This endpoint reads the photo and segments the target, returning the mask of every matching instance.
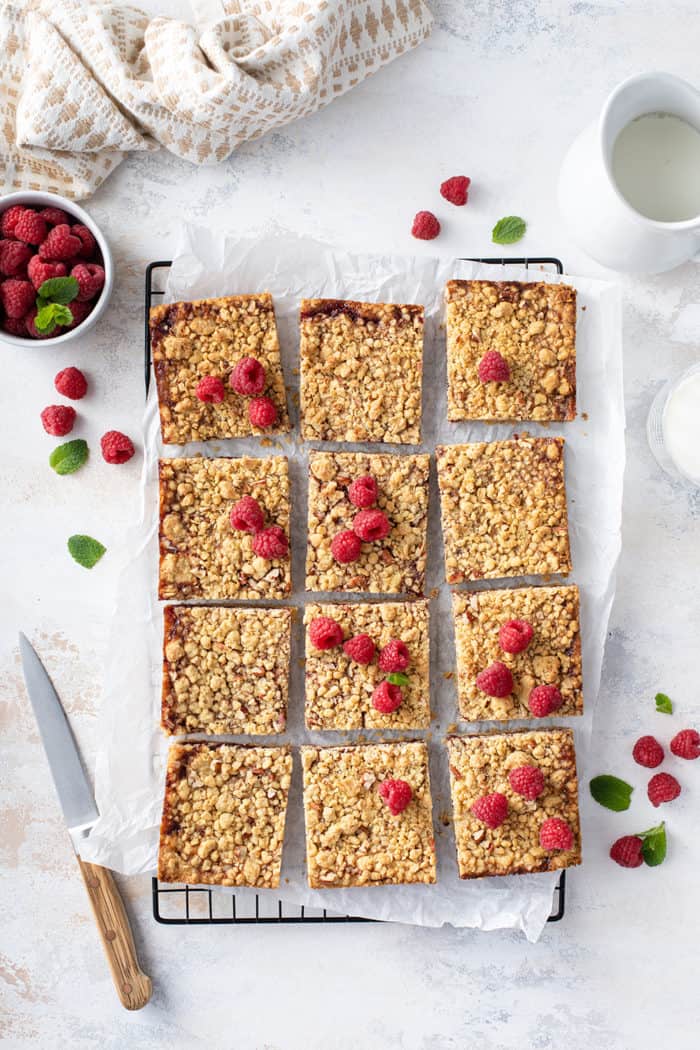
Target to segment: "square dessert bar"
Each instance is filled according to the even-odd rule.
[[[177,605],[164,609],[162,704],[161,726],[169,734],[273,734],[283,732],[286,727],[290,652],[291,608],[243,608]]]
[[[423,741],[319,748],[302,747],[308,883],[313,888],[430,883],[436,882],[436,863],[427,746]],[[379,784],[388,779],[402,779],[410,785],[413,797],[403,811],[394,816],[378,791]]]
[[[301,434],[304,439],[344,442],[420,443],[424,311],[423,306],[317,299],[302,300],[300,313],[301,409]]]
[[[159,467],[160,508],[160,564],[159,597],[163,599],[279,599],[289,596],[291,585],[289,558],[263,558],[253,553],[252,534],[234,530],[230,523],[230,511],[243,496],[253,497],[263,510],[266,526],[279,526],[289,538],[289,487],[287,458],[278,456],[269,458],[177,458],[160,460]]]
[[[308,539],[306,566],[306,590],[311,591],[349,591],[375,593],[422,595],[425,581],[429,463],[429,455],[408,455],[311,452],[309,456]],[[358,508],[349,501],[348,490],[353,481],[368,473],[376,480],[378,488],[376,507],[388,517],[391,529],[384,539],[373,542],[363,542],[359,558],[351,563],[338,563],[331,551],[331,543],[337,534],[352,527]]]
[[[445,286],[448,380],[448,419],[452,421],[467,420],[512,420],[561,421],[572,420],[576,413],[576,291],[571,286],[538,282],[505,282],[452,280]],[[488,351],[497,351],[508,365],[509,379],[500,382],[479,380],[479,363]]]
[[[268,396],[277,408],[278,420],[264,433],[284,433],[290,429],[272,297],[268,292],[159,305],[150,310],[150,322],[152,357],[158,392],[163,441],[167,444],[241,437],[264,432],[251,425],[248,414],[249,399],[233,390],[229,384],[230,373],[243,357],[255,357],[265,368],[265,385],[259,396]],[[199,401],[195,393],[200,380],[208,376],[218,377],[223,381],[225,392],[223,401],[216,403]]]
[[[232,886],[277,887],[279,883],[286,811],[292,768],[292,757],[288,747],[258,747],[221,744],[194,743],[171,746],[168,759],[158,861],[158,876],[161,881]]]
[[[459,709],[461,717],[466,721],[505,720],[531,717],[527,702],[531,690],[538,685],[555,685],[562,695],[563,703],[556,716],[581,715],[583,708],[581,646],[579,619],[579,590],[574,585],[485,590],[474,592],[456,592],[452,595],[456,645]],[[491,697],[478,690],[475,677],[495,661],[508,665],[513,677],[514,693],[504,698]],[[499,640],[500,628],[510,620],[526,621],[533,629],[532,639],[526,649],[514,655],[502,650]]]
[[[407,602],[356,603],[311,603],[306,606],[304,616],[306,631],[305,677],[306,683],[306,726],[311,730],[346,730],[368,728],[393,729],[425,729],[430,723],[429,664],[429,612],[427,599]],[[393,712],[382,714],[371,705],[373,690],[389,676],[379,666],[380,651],[392,640],[402,641],[407,646],[410,661],[404,673],[408,682],[399,686],[403,696],[402,704]],[[318,617],[328,617],[340,625],[345,641],[360,635],[368,635],[376,647],[374,657],[368,665],[357,662],[346,655],[341,645],[325,650],[316,649],[310,639],[309,625]]]
[[[521,874],[569,867],[581,863],[581,844],[578,804],[578,786],[573,735],[567,728],[497,734],[447,737],[446,744],[449,761],[454,824],[459,874],[463,879],[487,876]],[[477,799],[496,792],[506,796],[509,810],[504,822],[494,830],[472,814],[471,808]],[[530,802],[513,790],[509,781],[509,771],[524,766],[536,766],[543,774],[544,788],[539,796]],[[545,850],[540,844],[539,834],[543,820],[556,817],[567,824],[573,834],[574,845],[569,850]]]
[[[436,452],[447,582],[557,573],[566,575],[571,569],[564,471],[564,441],[560,438],[534,438],[522,435],[509,440],[437,447]]]

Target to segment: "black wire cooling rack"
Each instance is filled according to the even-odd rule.
[[[203,887],[163,884],[155,876],[152,880],[152,910],[155,921],[164,925],[264,925],[373,923],[378,920],[357,916],[345,916],[328,913],[327,909],[308,908],[277,901],[255,894],[254,901],[247,898],[244,905],[234,892]],[[151,373],[151,352],[148,320],[151,306],[160,301],[164,293],[164,280],[158,281],[171,266],[171,260],[158,260],[147,265],[145,283],[144,376],[146,393],[149,389]],[[488,257],[468,260],[487,264],[541,268],[563,274],[563,263],[555,257]],[[553,909],[547,922],[558,922],[564,917],[566,900],[566,872],[562,871],[554,893]]]

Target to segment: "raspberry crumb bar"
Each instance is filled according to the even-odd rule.
[[[575,585],[484,590],[475,592],[456,592],[452,595],[455,632],[460,716],[466,721],[505,720],[531,717],[527,701],[532,688],[541,684],[557,686],[564,702],[556,713],[560,716],[581,715],[583,708],[581,646],[579,619],[579,590]],[[475,677],[495,661],[501,661],[509,667],[513,678],[513,692],[504,698],[488,696],[478,688]],[[503,650],[499,632],[511,621],[524,622],[532,628],[532,638],[523,650],[515,653]]]
[[[160,508],[160,565],[159,598],[164,599],[278,599],[288,597],[291,588],[289,556],[264,558],[254,552],[253,545],[256,537],[249,532],[232,528],[230,517],[234,506],[245,497],[255,499],[261,509],[265,525],[281,529],[289,537],[289,487],[287,458],[278,456],[264,459],[250,457],[232,458],[178,458],[161,460],[159,466]]]
[[[436,452],[441,507],[447,582],[555,573],[567,574],[571,569],[564,471],[564,441],[560,438],[537,438],[521,435],[510,440],[437,447]]]
[[[393,729],[424,729],[430,725],[428,600],[417,600],[408,602],[308,604],[305,609],[306,645],[305,671],[306,685],[306,726],[312,730],[348,730],[366,728]],[[407,681],[399,686],[401,702],[393,712],[383,713],[373,705],[373,693],[380,682],[387,681],[393,667],[402,669]],[[328,618],[341,627],[343,642],[328,648],[317,648],[312,625],[321,618]],[[390,663],[390,643],[397,640],[407,648],[407,659],[394,664]],[[353,642],[359,638],[369,647],[367,652],[357,651],[358,659],[352,657]]]
[[[576,413],[576,291],[568,285],[539,282],[505,282],[453,280],[446,285],[446,311],[449,420],[515,420],[560,421],[572,420]],[[479,368],[485,354],[498,353],[506,365],[506,376],[498,382],[485,378]]]
[[[301,431],[303,439],[345,442],[420,443],[421,421],[421,400],[424,310],[422,306],[317,299],[302,300],[300,313],[301,409]]]
[[[169,734],[273,734],[283,732],[286,726],[290,649],[291,610],[287,608],[241,608],[179,605],[166,607],[164,611],[164,634],[161,726]]]
[[[459,874],[462,879],[537,872],[569,867],[581,863],[581,854],[576,763],[573,735],[567,728],[485,735],[451,736],[446,741],[449,762],[454,824]],[[543,825],[564,823],[568,848],[546,849],[539,843]],[[495,819],[489,819],[489,813],[478,808],[495,793],[504,808]],[[475,806],[481,818],[472,811]]]
[[[314,888],[436,882],[436,863],[427,746],[423,741],[319,748],[302,747],[308,882]],[[401,812],[397,812],[383,793],[387,787],[395,787],[397,781],[402,782]]]
[[[267,292],[253,295],[241,295],[160,305],[151,309],[150,322],[152,356],[158,392],[163,441],[167,444],[183,444],[187,442],[241,437],[262,432],[249,420],[249,400],[230,387],[229,376],[243,357],[253,357],[263,366],[265,375],[264,385],[258,393],[270,398],[277,411],[277,421],[265,429],[265,433],[284,433],[290,429],[272,296]],[[215,377],[223,382],[223,400],[200,400],[196,393],[199,382],[208,377]]]
[[[287,801],[292,769],[292,757],[288,747],[251,747],[223,744],[193,743],[172,746],[169,752],[160,838],[158,876],[161,881],[232,886],[277,887],[279,883]]]

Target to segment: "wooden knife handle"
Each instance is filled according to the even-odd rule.
[[[103,867],[85,862],[78,856],[78,862],[98,927],[115,986],[122,1004],[127,1010],[139,1010],[147,1004],[152,994],[152,983],[150,978],[142,972],[138,963],[135,946],[128,918],[118,888],[110,871]]]

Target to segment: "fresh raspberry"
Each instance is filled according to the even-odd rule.
[[[511,620],[502,625],[499,632],[499,643],[502,650],[510,654],[517,654],[528,648],[533,636],[533,629],[530,623],[524,620]]]
[[[112,464],[123,464],[132,458],[135,452],[134,446],[129,437],[122,433],[117,431],[107,431],[101,439],[101,448],[103,457],[106,462]]]
[[[435,238],[439,235],[441,228],[439,221],[434,214],[428,211],[421,211],[416,214],[414,219],[411,232],[415,238],[425,240],[430,240]]]
[[[513,690],[513,679],[510,669],[500,661],[496,661],[477,675],[476,680],[477,688],[489,696],[500,698],[508,696]]]
[[[329,650],[338,646],[343,642],[343,631],[341,626],[338,622],[327,616],[321,616],[313,618],[309,625],[309,639],[314,648],[321,651]]]
[[[48,225],[53,226],[70,223],[70,218],[66,212],[59,208],[51,206],[41,209],[38,213],[45,221]]]
[[[478,368],[478,374],[479,378],[482,383],[495,382],[507,382],[510,378],[510,369],[507,362],[498,351],[489,351],[484,354],[479,363]]]
[[[375,644],[368,634],[361,634],[351,638],[343,644],[343,650],[345,655],[359,664],[366,665],[372,662],[375,654]]]
[[[52,436],[64,436],[71,432],[75,421],[76,415],[75,409],[69,406],[57,405],[46,407],[41,413],[41,420],[45,431]]]
[[[252,547],[255,554],[267,560],[286,558],[289,551],[289,544],[287,536],[283,529],[278,526],[270,526],[258,532],[253,538]]]
[[[7,317],[18,318],[25,317],[35,304],[36,295],[35,290],[31,282],[23,279],[11,278],[4,281],[0,286],[0,297]]]
[[[82,244],[78,254],[81,258],[90,259],[94,256],[96,247],[96,242],[94,237],[90,230],[84,224],[75,224],[71,226],[71,234],[78,238]]]
[[[33,245],[39,245],[43,242],[47,235],[47,225],[43,218],[33,210],[26,208],[19,216],[14,225],[14,235],[17,239]]]
[[[563,702],[562,696],[558,688],[552,685],[540,685],[533,688],[529,694],[528,705],[532,715],[539,718],[546,717],[560,708]]]
[[[67,332],[79,326],[92,311],[94,303],[90,302],[81,302],[76,299],[70,302],[68,306],[73,318],[72,322],[64,328]]]
[[[15,237],[15,226],[21,214],[27,209],[22,205],[14,205],[2,213],[0,220],[0,232],[3,238],[11,238]]]
[[[28,276],[37,291],[45,281],[57,277],[63,277],[67,275],[67,270],[65,264],[61,262],[44,262],[37,253],[30,258],[27,270]]]
[[[664,759],[664,752],[663,748],[660,744],[653,736],[647,735],[638,739],[633,748],[632,754],[634,761],[643,766],[649,768],[654,768],[660,765]]]
[[[508,813],[508,800],[503,794],[496,792],[478,798],[472,805],[471,810],[472,814],[489,828],[496,829],[506,820]]]
[[[540,827],[539,839],[541,847],[546,850],[568,850],[572,848],[574,841],[573,833],[570,827],[564,820],[555,817],[545,819]]]
[[[258,502],[251,496],[245,495],[234,505],[230,513],[230,525],[235,530],[255,534],[264,528],[264,513]]]
[[[351,503],[358,508],[365,509],[371,507],[376,502],[378,495],[378,488],[376,480],[372,475],[367,474],[359,477],[352,482],[348,489],[348,497]]]
[[[0,273],[6,276],[24,276],[28,263],[32,256],[32,250],[29,245],[17,240],[4,239],[0,241]]]
[[[18,337],[26,337],[27,334],[26,319],[22,318],[15,318],[5,317],[2,321],[2,326],[3,330]]]
[[[377,790],[379,794],[388,807],[392,815],[396,816],[406,809],[412,800],[413,794],[411,786],[405,781],[400,779],[386,779],[380,783]]]
[[[105,270],[100,264],[85,262],[72,267],[70,275],[77,280],[79,287],[77,297],[78,301],[88,301],[94,299],[101,291],[105,282]]]
[[[378,664],[380,670],[385,673],[399,673],[405,671],[409,665],[410,661],[410,656],[408,648],[402,640],[392,639],[382,649],[380,653]]]
[[[261,429],[274,425],[278,418],[278,414],[277,409],[274,403],[269,397],[264,396],[251,399],[248,405],[248,410],[249,420],[252,426]]]
[[[47,339],[57,335],[61,334],[61,331],[55,323],[46,331],[40,332],[36,326],[35,322],[38,311],[36,307],[33,307],[23,320],[24,332],[25,336],[28,333],[33,339]]]
[[[470,185],[470,178],[463,176],[454,176],[441,183],[440,190],[442,197],[451,203],[458,206],[462,206],[467,203],[468,195],[468,189]]]
[[[87,391],[87,382],[83,373],[78,369],[74,367],[70,367],[60,371],[55,377],[54,384],[57,391],[63,396],[73,400],[77,400],[83,398]]]
[[[620,837],[615,841],[612,846],[609,853],[610,857],[619,865],[626,868],[635,868],[641,866],[643,862],[642,848],[643,844],[643,840],[639,836],[631,835]]]
[[[69,224],[59,224],[51,229],[42,241],[39,248],[39,255],[44,260],[69,260],[78,255],[82,247],[82,241],[72,233]]]
[[[670,802],[679,796],[681,792],[681,786],[675,777],[668,773],[657,773],[650,780],[647,789],[647,794],[650,801],[654,807],[658,807],[662,803]]]
[[[198,383],[196,387],[195,392],[197,399],[205,403],[219,403],[223,402],[225,395],[225,389],[223,381],[217,376],[208,375],[202,378]]]
[[[246,356],[239,361],[232,371],[229,381],[231,388],[243,396],[255,396],[261,394],[265,386],[266,376],[264,366],[255,358],[251,356]]]
[[[385,680],[378,684],[373,691],[371,702],[373,708],[383,714],[388,714],[393,712],[399,708],[403,701],[403,694],[400,687],[392,684]]]
[[[537,766],[526,765],[512,768],[508,775],[509,784],[514,792],[529,801],[535,800],[544,790],[544,777],[542,772]]]
[[[687,729],[681,731],[673,737],[670,743],[670,750],[676,756],[688,760],[692,760],[700,757],[700,735],[695,729]]]
[[[391,530],[391,525],[385,514],[377,509],[367,509],[358,512],[353,521],[353,531],[363,542],[374,542],[384,539]]]
[[[361,541],[352,530],[343,530],[334,537],[331,543],[331,553],[334,559],[341,564],[346,564],[354,562],[359,558],[361,551]]]

